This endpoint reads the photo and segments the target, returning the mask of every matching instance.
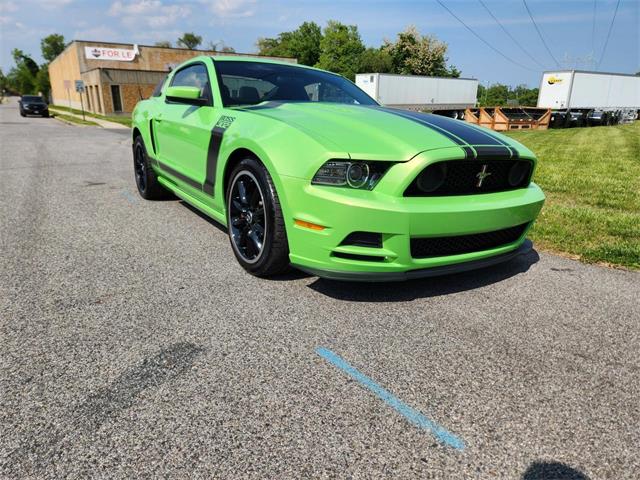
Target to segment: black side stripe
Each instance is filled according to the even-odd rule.
[[[178,171],[174,169],[165,163],[155,159],[156,164],[159,168],[167,173],[183,182],[196,189],[201,189],[201,184],[190,177],[185,175]]]
[[[226,129],[218,126],[213,128],[208,148],[206,170],[205,180],[202,186],[202,191],[213,196],[215,192],[215,186],[217,162],[224,133]]]

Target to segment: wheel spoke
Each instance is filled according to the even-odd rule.
[[[258,234],[255,229],[251,229],[248,234],[248,238],[252,241],[248,244],[252,244],[255,249],[256,254],[260,252],[263,244],[262,239],[258,238]]]
[[[248,204],[246,187],[243,180],[238,180],[237,184],[240,202],[241,202],[243,206]]]
[[[234,227],[238,227],[242,225],[246,222],[244,218],[237,216],[231,218],[231,223]]]
[[[243,207],[239,200],[235,199],[232,199],[232,203],[233,207],[234,208],[239,211],[243,211]]]

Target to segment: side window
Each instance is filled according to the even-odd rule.
[[[250,105],[259,103],[264,97],[274,89],[275,85],[268,81],[262,79],[222,74],[220,78],[222,82],[221,92],[223,99],[228,103],[236,105]]]
[[[185,86],[196,87],[200,89],[200,96],[212,100],[211,89],[207,70],[204,64],[195,64],[186,67],[176,72],[171,82],[171,86]]]
[[[162,79],[155,87],[153,91],[151,96],[153,97],[157,97],[161,96],[162,90],[167,79],[167,76],[166,76],[162,78]]]

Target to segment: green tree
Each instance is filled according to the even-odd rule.
[[[65,47],[64,35],[54,33],[47,36],[40,40],[41,50],[43,58],[45,59],[47,63],[55,59],[58,55],[64,51]]]
[[[494,84],[488,87],[479,84],[477,97],[480,106],[486,107],[501,106],[506,106],[510,104],[516,104],[522,106],[536,106],[539,88],[529,88],[525,85],[519,85],[514,88],[501,84]]]
[[[322,39],[320,43],[321,51],[319,59],[316,66],[320,68],[338,73],[352,80],[355,78],[355,73],[359,69],[360,57],[365,50],[356,25],[345,25],[336,21],[330,20],[324,30]]]
[[[379,48],[367,48],[360,56],[358,69],[358,73],[393,73],[393,61],[389,53],[385,49]]]
[[[395,42],[386,41],[383,49],[387,51],[391,57],[394,73],[405,74],[450,77],[459,77],[460,71],[452,66],[448,67],[446,53],[448,48],[446,43],[440,41],[433,36],[423,35],[413,26],[409,26],[406,30],[398,34]]]
[[[37,93],[36,77],[40,69],[34,60],[19,49],[12,49],[12,55],[15,65],[9,72],[7,76],[7,80],[11,90],[20,94],[32,94]]]
[[[256,44],[260,55],[292,57],[297,59],[299,63],[312,66],[318,62],[320,55],[320,44],[322,37],[321,27],[314,22],[303,22],[296,30],[289,32],[282,32],[275,38],[259,38]]]
[[[191,49],[195,49],[202,44],[202,37],[192,32],[185,32],[177,41],[177,45],[184,48]]]
[[[165,40],[163,41],[157,41],[153,44],[157,47],[167,48],[171,48],[172,45],[170,41]]]
[[[10,91],[10,87],[7,78],[4,74],[1,68],[0,69],[0,101],[4,96],[4,95]]]

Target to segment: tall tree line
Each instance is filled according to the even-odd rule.
[[[447,45],[433,36],[421,34],[415,27],[411,26],[399,33],[394,41],[385,40],[381,46],[365,48],[356,25],[346,25],[337,21],[330,20],[323,30],[316,22],[305,22],[295,30],[281,33],[274,38],[260,38],[257,42],[258,53],[262,55],[292,57],[297,58],[299,63],[332,71],[353,80],[356,73],[367,73],[372,72],[455,77],[459,77],[460,71],[455,67],[447,64]]]

